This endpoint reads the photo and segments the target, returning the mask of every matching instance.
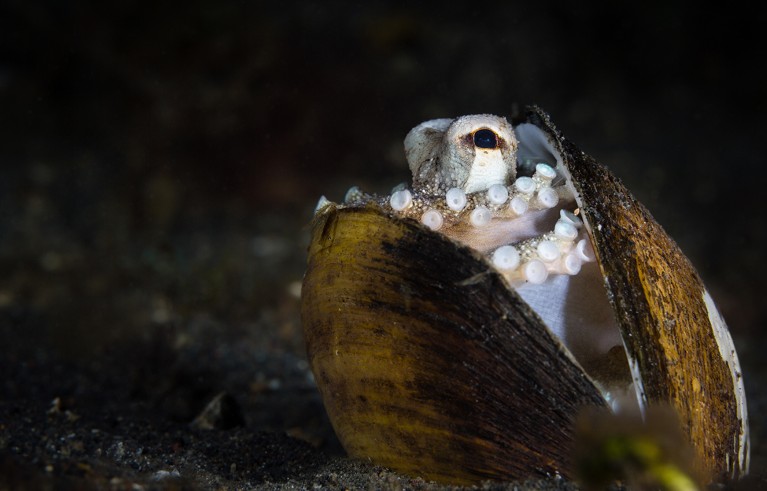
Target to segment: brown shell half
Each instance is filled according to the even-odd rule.
[[[471,483],[486,479],[500,480],[572,473],[573,421],[582,406],[607,407],[594,383],[537,316],[480,255],[413,221],[394,218],[375,208],[342,208],[329,204],[315,218],[302,294],[302,313],[309,360],[328,413],[341,442],[351,456],[365,458],[403,472],[443,482]],[[738,476],[746,471],[748,451],[745,420],[745,399],[732,379],[738,358],[727,357],[704,298],[705,289],[693,266],[647,211],[612,174],[560,136],[545,114],[533,107],[525,118],[543,130],[561,153],[603,273],[609,298],[619,322],[636,385],[642,389],[642,402],[668,404],[675,408],[704,468],[716,481]]]
[[[309,359],[331,421],[347,452],[413,475],[444,482],[471,483],[486,479],[506,480],[525,476],[569,473],[574,419],[581,405],[606,406],[598,389],[518,295],[473,252],[409,220],[394,220],[374,208],[326,210],[316,222],[303,289],[303,316]]]
[[[733,381],[741,377],[735,353],[724,353],[725,340],[719,337],[710,317],[719,313],[711,312],[704,299],[705,287],[694,266],[642,204],[635,199],[623,184],[604,167],[559,134],[543,111],[532,109],[528,120],[548,132],[554,142],[558,142],[586,224],[601,268],[611,304],[619,322],[628,358],[635,365],[635,379],[640,376],[643,392],[639,396],[648,404],[670,404],[677,412],[701,463],[716,481],[738,478],[747,472],[748,454],[747,422],[740,420],[745,411],[738,411],[739,404],[746,405],[745,396]]]

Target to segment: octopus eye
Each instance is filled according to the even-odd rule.
[[[473,137],[475,146],[479,148],[495,149],[498,145],[498,140],[496,134],[492,131],[488,129],[480,129],[474,133]]]

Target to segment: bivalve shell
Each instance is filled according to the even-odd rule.
[[[325,202],[315,216],[302,295],[302,314],[309,360],[330,419],[347,452],[406,473],[444,482],[461,483],[573,474],[574,420],[583,407],[619,410],[633,404],[642,412],[655,405],[672,406],[702,468],[717,482],[742,476],[748,470],[748,427],[742,377],[730,334],[694,267],[643,205],[605,168],[561,136],[541,110],[532,108],[512,126],[502,118],[484,115],[423,123],[410,132],[405,143],[414,180],[407,205],[394,209],[389,200],[354,191],[343,205]],[[579,309],[604,310],[617,340],[593,359],[582,347],[593,327]],[[470,217],[478,208],[491,217],[479,224]],[[503,260],[493,261],[494,248],[504,251]],[[575,337],[568,330],[585,318]]]

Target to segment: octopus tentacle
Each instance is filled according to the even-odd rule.
[[[509,184],[492,184],[487,189],[468,193],[457,187],[445,188],[431,185],[409,188],[403,184],[396,186],[388,196],[378,196],[364,193],[356,187],[349,188],[344,201],[349,205],[362,205],[374,203],[401,217],[415,219],[431,229],[445,234],[457,240],[472,241],[484,230],[500,229],[500,239],[490,234],[478,249],[485,252],[490,261],[513,285],[528,282],[535,284],[543,283],[550,275],[575,275],[580,272],[582,263],[595,260],[587,251],[588,241],[580,235],[582,222],[575,212],[573,198],[564,186],[555,185],[557,173],[553,167],[545,163],[538,163],[532,176],[520,176]],[[538,230],[541,222],[554,222],[542,232],[530,234],[529,229]]]

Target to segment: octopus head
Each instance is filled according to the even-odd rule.
[[[484,190],[495,184],[505,185],[515,179],[517,141],[511,126],[505,118],[491,115],[462,116],[455,119],[438,119],[425,122],[412,129],[405,138],[405,152],[413,177],[413,187],[429,187],[436,186],[438,190],[444,192],[453,187],[459,188],[468,193]]]

